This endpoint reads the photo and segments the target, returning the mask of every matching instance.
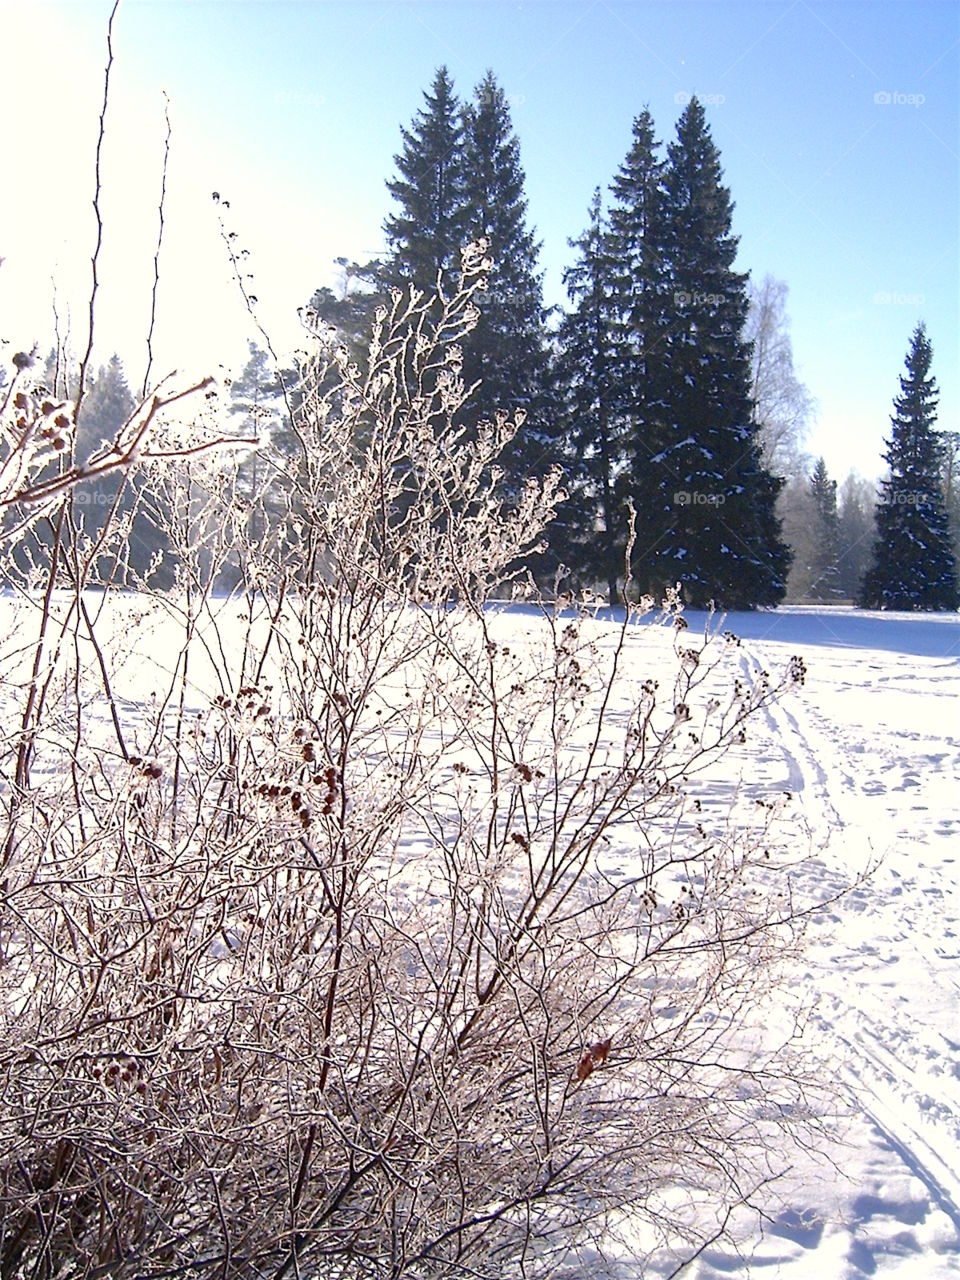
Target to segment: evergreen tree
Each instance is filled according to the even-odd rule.
[[[941,489],[942,448],[934,429],[939,392],[931,372],[932,347],[922,323],[914,331],[906,361],[906,374],[900,377],[900,395],[895,398],[891,433],[884,456],[890,475],[882,482],[877,515],[877,534],[872,564],[863,581],[860,603],[867,608],[956,610],[960,604],[956,562],[950,540],[947,513]]]
[[[537,265],[539,247],[526,221],[527,209],[518,140],[512,126],[508,102],[492,71],[487,72],[462,114],[463,143],[461,171],[462,227],[465,241],[485,240],[492,267],[477,301],[480,312],[477,326],[463,343],[463,378],[466,385],[480,384],[467,409],[473,421],[493,418],[497,410],[526,412],[526,423],[500,461],[514,485],[528,474],[538,474],[556,458],[549,388],[549,366],[542,278]]]
[[[940,432],[942,451],[941,482],[947,514],[952,546],[956,562],[960,567],[960,431]]]
[[[623,463],[618,467],[617,490],[622,504],[632,499],[637,518],[632,570],[641,592],[656,587],[657,550],[671,512],[665,498],[672,485],[663,464],[664,428],[662,409],[671,317],[665,278],[664,166],[648,108],[633,121],[631,147],[611,186],[613,201],[610,212],[607,255],[612,265],[612,304],[613,320],[611,378],[616,389],[614,399]]]
[[[817,553],[817,538],[818,520],[809,478],[805,475],[790,475],[777,498],[777,511],[781,524],[782,535],[790,551],[791,562],[786,582],[786,599],[791,602],[809,600],[815,574],[813,563]]]
[[[673,519],[658,550],[656,576],[663,585],[681,581],[687,603],[701,606],[712,600],[725,609],[775,604],[783,597],[790,554],[782,539],[774,504],[782,483],[765,469],[750,393],[750,348],[743,335],[747,313],[746,276],[733,271],[738,240],[731,233],[732,204],[700,102],[693,97],[678,122],[676,140],[669,148],[665,178],[666,264],[675,311],[665,366],[667,377],[663,392],[663,448],[655,458],[668,482],[661,502],[672,502]]]
[[[262,434],[264,427],[271,427],[278,417],[277,406],[281,391],[280,381],[267,352],[262,349],[253,340],[248,340],[248,359],[239,376],[233,379],[230,387],[231,413],[243,415],[243,426],[255,433]]]
[[[465,409],[467,426],[494,416],[497,411],[525,411],[525,423],[501,459],[507,487],[516,491],[525,475],[539,473],[559,458],[556,431],[557,408],[536,238],[529,226],[519,148],[505,95],[490,71],[476,87],[472,101],[461,108],[447,68],[440,67],[410,128],[401,128],[402,150],[395,158],[398,175],[386,183],[397,207],[383,222],[388,248],[384,257],[363,267],[340,260],[345,284],[339,295],[327,287],[314,292],[307,315],[334,326],[357,360],[363,361],[376,307],[387,301],[390,289],[413,286],[429,295],[435,290],[439,272],[453,288],[459,275],[463,245],[483,237],[492,266],[485,291],[476,297],[480,313],[477,327],[464,339],[462,376],[467,386],[480,384]]]
[[[251,503],[250,534],[255,542],[264,535],[267,513],[275,513],[282,509],[282,500],[277,486],[282,474],[279,463],[293,452],[290,428],[283,413],[282,386],[268,354],[252,341],[248,341],[249,358],[240,375],[233,380],[230,390],[231,401],[230,412],[240,418],[240,433],[259,439],[259,443],[242,462],[238,477],[241,494]]]
[[[819,457],[809,476],[791,476],[786,482],[778,500],[778,510],[782,523],[783,535],[791,551],[792,561],[787,580],[787,598],[792,601],[836,601],[844,595],[839,565],[840,555],[840,525],[837,501],[837,484],[829,477],[824,459]]]
[[[74,369],[74,363],[67,352],[58,347],[53,347],[49,352],[44,362],[43,381],[44,385],[57,400],[75,400],[78,387],[78,378]]]
[[[551,546],[558,550],[580,581],[605,581],[611,604],[618,597],[618,577],[622,569],[623,516],[616,499],[617,474],[622,451],[617,410],[621,398],[616,387],[614,369],[614,318],[611,299],[613,268],[601,208],[601,196],[598,188],[589,207],[589,225],[580,237],[569,242],[578,252],[577,261],[563,276],[573,308],[563,319],[560,330],[562,391],[564,396],[565,461],[569,498],[561,508],[551,532]]]
[[[334,327],[355,362],[364,365],[373,329],[376,308],[386,301],[385,287],[381,283],[385,268],[381,261],[372,261],[363,267],[342,257],[336,260],[341,273],[341,283],[337,291],[326,285],[316,289],[300,315],[308,328],[317,322]]]
[[[838,555],[839,585],[842,597],[852,601],[858,597],[862,580],[871,562],[873,544],[875,537],[875,485],[851,470],[840,486],[838,502]]]
[[[387,180],[387,189],[399,207],[384,220],[383,228],[387,243],[387,253],[363,265],[338,259],[345,285],[339,294],[327,286],[315,290],[306,309],[307,316],[335,327],[353,356],[363,363],[372,332],[376,307],[388,302],[391,289],[407,290],[412,285],[429,296],[435,291],[439,272],[457,274],[460,267],[460,250],[466,239],[463,198],[463,131],[461,106],[447,69],[442,65],[436,72],[431,90],[424,94],[424,104],[407,129],[401,125],[402,151],[394,157],[398,176]]]
[[[77,428],[75,449],[78,461],[82,463],[103,444],[111,442],[134,410],[136,402],[127,382],[120,357],[114,354],[105,366],[100,367],[95,378],[89,379],[81,407]]]
[[[815,519],[812,557],[810,567],[811,573],[810,598],[820,601],[836,600],[842,593],[840,588],[838,563],[839,551],[839,528],[836,481],[829,479],[824,459],[819,457],[809,482]]]
[[[115,353],[105,366],[100,367],[95,377],[88,379],[78,419],[74,448],[76,459],[80,465],[113,441],[134,410],[136,402],[127,382],[120,358]],[[98,537],[112,511],[128,515],[137,504],[140,486],[137,478],[117,470],[103,477],[77,485],[74,494],[74,510],[83,529],[92,538]],[[127,550],[132,565],[138,569],[147,565],[155,542],[152,528],[141,518],[134,521]],[[98,567],[104,576],[114,576],[115,566],[104,563]]]
[[[430,93],[425,93],[425,107],[420,110],[409,129],[401,127],[403,150],[394,158],[399,176],[388,181],[386,186],[400,208],[383,222],[389,249],[381,274],[381,284],[405,286],[411,283],[429,295],[436,288],[438,273],[459,272],[461,248],[465,240],[463,157],[463,132],[460,104],[445,65],[437,70]]]
[[[72,489],[67,536],[79,535],[77,550],[85,557],[91,548],[96,549],[92,580],[127,585],[146,574],[156,554],[166,542],[157,525],[159,514],[152,502],[146,473],[135,469],[113,469],[107,474],[78,482]],[[115,354],[93,374],[89,372],[73,442],[73,459],[81,466],[108,449],[136,411],[137,399],[129,387],[120,357]],[[51,391],[76,393],[77,382],[68,363],[52,351],[45,362],[44,374]],[[49,529],[42,524],[33,529],[30,546],[14,551],[15,563],[24,568],[30,559],[43,561],[50,547]],[[105,528],[112,529],[111,537],[103,538]]]

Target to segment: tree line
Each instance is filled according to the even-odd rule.
[[[604,585],[611,600],[619,598],[627,569],[638,592],[656,595],[679,581],[688,604],[736,608],[778,603],[782,598],[847,599],[878,607],[956,607],[956,445],[935,432],[936,389],[928,381],[932,351],[922,329],[915,333],[885,459],[891,471],[880,492],[876,515],[864,481],[848,476],[838,512],[836,490],[821,458],[810,476],[801,443],[813,402],[793,371],[785,313],[786,286],[769,278],[757,289],[734,266],[738,242],[731,225],[733,205],[701,103],[695,98],[684,108],[665,156],[646,107],[634,121],[630,147],[604,198],[596,188],[583,234],[569,242],[577,256],[564,275],[570,306],[556,325],[544,305],[535,236],[528,225],[523,172],[507,99],[491,71],[476,86],[472,100],[461,104],[447,69],[441,66],[395,157],[397,175],[386,183],[397,208],[385,218],[386,253],[363,266],[341,259],[346,288],[316,290],[310,309],[362,348],[374,310],[393,289],[411,285],[429,294],[440,274],[456,274],[461,244],[483,238],[492,263],[478,327],[464,348],[463,377],[472,394],[475,421],[518,406],[529,416],[506,463],[509,483],[559,462],[570,494],[548,538],[553,563],[564,562],[575,582]]]
[[[813,401],[794,373],[786,317],[786,285],[768,278],[758,287],[734,267],[738,241],[732,230],[733,204],[701,103],[691,98],[664,153],[647,108],[634,120],[630,147],[606,194],[596,188],[582,234],[569,242],[576,256],[563,275],[570,305],[561,316],[545,306],[535,231],[529,226],[519,145],[506,95],[490,71],[462,103],[446,68],[441,67],[409,127],[402,127],[395,175],[385,183],[395,206],[384,220],[385,252],[363,265],[340,258],[343,287],[316,289],[305,311],[309,323],[330,326],[362,364],[375,321],[398,291],[432,296],[439,281],[457,282],[463,246],[481,242],[488,266],[475,327],[459,337],[456,374],[470,395],[460,417],[470,432],[502,410],[526,417],[501,460],[503,492],[516,498],[526,478],[561,467],[567,495],[534,567],[545,580],[561,569],[571,585],[657,597],[679,582],[687,605],[750,608],[792,599],[839,600],[889,607],[956,607],[957,446],[935,429],[936,389],[929,371],[933,352],[922,328],[915,332],[886,457],[890,472],[876,510],[866,482],[848,476],[839,497],[822,459],[811,467],[801,448]],[[244,481],[253,492],[283,476],[275,457],[296,452],[295,436],[277,399],[277,376],[263,352],[251,345],[250,360],[232,390],[235,410],[272,443],[249,460]],[[115,357],[91,387],[79,428],[113,430],[134,402]],[[142,571],[156,547],[147,510],[131,518],[131,553]]]
[[[790,587],[793,597],[825,601],[848,598],[867,608],[956,610],[960,605],[956,572],[960,550],[960,487],[958,483],[960,435],[935,431],[938,390],[931,371],[932,347],[923,324],[917,326],[912,336],[884,454],[888,470],[877,491],[849,476],[838,507],[837,484],[828,475],[823,458],[818,459],[809,478],[800,476],[785,494],[785,527],[794,550]]]
[[[553,326],[544,307],[536,243],[527,222],[524,177],[506,95],[489,72],[468,103],[460,104],[447,69],[441,67],[395,158],[398,176],[386,184],[398,208],[385,219],[386,254],[367,265],[343,264],[352,287],[342,299],[320,289],[311,302],[317,315],[360,338],[372,309],[396,286],[431,290],[440,272],[456,273],[461,244],[482,239],[492,263],[479,326],[463,349],[463,379],[480,383],[472,408],[479,420],[500,407],[524,409],[528,419],[505,466],[507,486],[557,463],[565,472],[569,497],[550,536],[549,557],[567,567],[576,583],[601,583],[616,600],[629,573],[634,591],[657,596],[680,580],[688,604],[742,607],[776,603],[784,595],[789,555],[774,507],[782,482],[766,467],[751,403],[751,352],[744,333],[748,310],[747,277],[733,268],[738,242],[731,230],[732,204],[702,106],[693,98],[680,117],[675,140],[662,157],[649,110],[635,120],[631,147],[611,186],[608,210],[596,190],[583,234],[571,243],[578,257],[565,276],[571,309]]]

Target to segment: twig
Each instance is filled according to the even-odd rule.
[[[157,298],[159,282],[159,260],[165,226],[164,215],[167,177],[171,135],[171,124],[169,112],[169,98],[164,91],[164,113],[166,124],[166,132],[162,173],[160,201],[158,206],[159,226],[157,242],[153,258],[154,277],[151,292],[150,322],[146,340],[148,356],[141,395],[146,398],[149,387],[149,379],[153,361],[153,338],[156,320]]]
[[[100,200],[102,181],[101,159],[105,130],[106,115],[109,99],[110,75],[113,63],[112,29],[115,16],[119,7],[120,0],[115,0],[108,22],[107,31],[107,47],[108,55],[104,76],[103,102],[99,120],[99,128],[95,160],[95,186],[93,205],[97,228],[96,245],[91,259],[92,273],[92,287],[89,299],[89,316],[87,348],[81,362],[74,417],[78,421],[85,389],[86,373],[93,352],[95,321],[95,304],[99,285],[98,270],[98,261],[103,239],[103,225],[100,207]]]

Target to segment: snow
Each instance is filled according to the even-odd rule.
[[[782,606],[776,609],[717,615],[711,620],[703,611],[687,610],[685,616],[692,631],[701,632],[707,624],[715,628],[722,620],[722,629],[733,631],[744,640],[777,642],[784,645],[825,646],[846,649],[870,649],[923,657],[960,657],[960,619],[956,613],[921,613],[905,611],[867,611],[844,606],[819,607],[799,606]]]
[[[847,1280],[870,1276],[900,1280],[947,1280],[960,1275],[960,780],[960,618],[955,614],[872,612],[842,607],[799,607],[712,616],[691,610],[684,614],[691,631],[728,630],[740,636],[743,673],[779,669],[794,653],[805,659],[806,685],[772,711],[753,740],[741,776],[751,787],[791,790],[801,806],[822,885],[840,887],[880,859],[875,873],[833,910],[827,929],[820,926],[798,981],[817,1006],[805,1033],[809,1049],[832,1067],[840,1102],[834,1142],[795,1166],[779,1183],[761,1230],[745,1217],[736,1244],[711,1246],[681,1273],[686,1279]],[[678,1258],[665,1258],[644,1272],[623,1257],[615,1274],[623,1280],[673,1274]]]
[[[809,1030],[810,1047],[837,1063],[837,1079],[847,1112],[830,1155],[835,1167],[813,1160],[797,1166],[779,1186],[780,1208],[772,1212],[764,1231],[746,1235],[738,1248],[714,1246],[682,1273],[694,1280],[756,1275],[787,1280],[871,1276],[931,1280],[960,1276],[960,1022],[958,1015],[960,939],[960,626],[957,617],[799,609],[728,617],[723,625],[742,635],[743,662],[773,668],[792,652],[804,657],[808,673],[805,687],[771,714],[755,747],[756,776],[778,780],[799,797],[815,839],[825,843],[820,856],[825,883],[856,875],[873,856],[884,859],[872,878],[835,911],[833,932],[810,952],[802,979],[819,1003]]]
[[[960,701],[960,621],[956,615],[873,613],[841,608],[783,608],[711,619],[691,610],[685,615],[692,634],[708,625],[740,635],[739,661],[746,679],[762,668],[775,671],[796,653],[806,661],[807,683],[765,716],[739,759],[731,764],[752,787],[794,793],[802,816],[795,828],[817,851],[809,870],[819,889],[841,888],[879,858],[879,868],[818,926],[796,983],[815,1006],[804,1033],[808,1048],[830,1066],[840,1106],[824,1153],[803,1155],[778,1183],[761,1230],[747,1213],[738,1221],[736,1244],[713,1244],[681,1273],[690,1280],[761,1276],[768,1280],[853,1280],[857,1277],[940,1280],[960,1275]],[[637,632],[638,681],[650,672],[644,664],[670,638],[642,628]],[[499,620],[505,635],[521,637],[534,610],[520,606]],[[154,617],[150,639],[163,666],[164,629]],[[664,1256],[643,1274],[668,1276],[678,1260]],[[640,1276],[638,1265],[623,1257],[615,1273],[624,1280]],[[148,698],[153,669],[138,672],[142,697]]]

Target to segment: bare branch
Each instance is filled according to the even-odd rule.
[[[121,0],[114,0],[107,26],[107,59],[104,73],[103,98],[100,116],[95,158],[93,207],[96,224],[96,243],[91,259],[92,282],[88,305],[88,338],[86,350],[80,364],[79,379],[74,408],[74,418],[78,420],[85,391],[87,370],[92,356],[95,327],[95,306],[99,286],[98,263],[103,241],[103,225],[100,207],[100,200],[102,188],[102,151],[105,134],[107,109],[109,102],[110,79],[114,57],[112,38],[114,21]]]

